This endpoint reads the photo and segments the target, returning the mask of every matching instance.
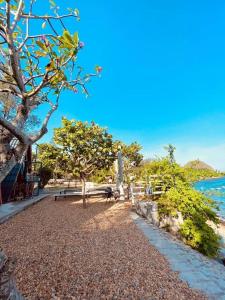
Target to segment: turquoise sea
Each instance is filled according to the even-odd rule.
[[[220,209],[219,214],[224,220],[225,218],[225,177],[220,177],[222,178],[211,179],[200,181],[195,183],[194,186],[196,190],[203,192],[207,196],[217,201]]]

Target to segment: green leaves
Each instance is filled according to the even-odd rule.
[[[195,190],[189,182],[189,178],[187,175],[190,169],[183,168],[176,163],[174,157],[174,148],[171,144],[167,149],[170,154],[163,158],[158,158],[144,163],[137,171],[138,179],[144,180],[149,182],[149,178],[152,174],[156,179],[151,181],[152,187],[160,185],[165,193],[157,200],[160,218],[163,219],[168,216],[177,217],[179,211],[183,218],[184,222],[180,229],[180,235],[184,242],[193,248],[210,257],[217,255],[219,247],[219,237],[210,226],[209,222],[215,226],[219,221],[217,214],[217,205],[215,201],[209,199],[203,194]]]
[[[63,71],[59,70],[57,70],[55,76],[50,80],[52,81],[50,81],[53,86],[55,86],[60,83],[62,83],[62,81],[66,81],[67,79]]]
[[[184,240],[188,245],[202,253],[207,256],[211,257],[215,257],[218,255],[218,251],[220,246],[220,239],[219,237],[209,225],[204,222],[201,222],[201,220],[196,221],[198,220],[186,219],[188,220],[185,220],[181,228],[180,232]]]
[[[47,54],[44,52],[38,51],[38,50],[35,52],[37,57],[45,57]]]
[[[38,40],[37,39],[36,43],[42,50],[47,51],[47,46],[46,48],[45,44]]]
[[[74,11],[74,15],[77,16],[79,16],[79,10],[76,8]]]
[[[162,218],[166,215],[172,216],[176,216],[178,210],[182,214],[184,221],[183,225],[181,226],[180,233],[185,243],[189,245],[193,248],[208,256],[212,257],[216,255],[218,251],[219,247],[219,237],[208,224],[209,220],[215,224],[219,222],[216,212],[216,207],[215,202],[208,199],[202,194],[193,189],[188,183],[185,183],[180,180],[176,180],[176,187],[173,187],[170,189],[159,199],[158,204],[160,214]]]
[[[42,29],[45,29],[46,27],[47,22],[46,21],[42,23]]]
[[[59,47],[63,49],[74,50],[76,50],[78,48],[79,40],[78,34],[76,31],[72,36],[68,30],[64,30],[63,34],[60,38],[59,36],[59,40],[61,43]]]
[[[67,163],[65,171],[67,171],[74,174],[73,170],[76,170],[76,172],[84,177],[90,176],[95,170],[103,168],[107,168],[111,166],[114,160],[112,136],[107,132],[105,128],[102,128],[94,123],[89,124],[89,123],[80,121],[70,120],[63,118],[62,123],[62,127],[55,129],[54,136],[54,140],[61,150],[64,158],[68,157]]]
[[[56,7],[56,4],[54,0],[49,0],[49,2],[52,8]]]
[[[78,34],[76,31],[73,36],[73,42],[76,47],[78,46],[79,40]]]

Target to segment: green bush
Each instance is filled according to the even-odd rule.
[[[193,182],[205,179],[217,177],[224,176],[224,173],[219,172],[214,170],[202,169],[196,169],[188,167],[183,167],[184,174],[188,181]]]
[[[184,242],[200,252],[210,257],[213,257],[217,255],[220,245],[220,238],[208,224],[208,221],[215,225],[219,223],[219,219],[217,215],[218,205],[217,207],[216,202],[208,198],[203,194],[197,191],[192,188],[192,182],[206,177],[218,176],[222,174],[212,170],[198,170],[190,168],[186,168],[182,167],[175,162],[174,153],[175,148],[171,145],[167,146],[168,156],[143,163],[140,167],[136,169],[136,176],[138,180],[148,182],[152,175],[157,175],[160,180],[164,194],[157,200],[158,204],[159,214],[161,219],[167,216],[172,216],[176,217],[178,212],[182,214],[184,222],[180,229],[180,235]],[[154,188],[154,182],[151,182],[151,183]]]
[[[112,169],[106,170],[108,169],[102,169],[100,170],[96,170],[92,176],[91,175],[90,180],[96,183],[100,184],[104,183],[108,183],[108,181],[109,177],[113,178],[114,175]]]
[[[199,220],[186,219],[188,220],[185,220],[181,228],[180,232],[183,238],[185,243],[189,245],[193,248],[206,255],[210,257],[214,257],[217,256],[220,244],[220,240],[218,236],[210,226],[204,222],[202,222]]]
[[[195,190],[186,182],[180,180],[176,180],[175,185],[166,192],[158,201],[159,213],[161,217],[172,215],[172,216],[176,216],[178,211],[182,213],[184,221],[183,225],[181,226],[180,233],[185,243],[202,253],[210,257],[213,257],[217,255],[219,248],[220,241],[219,237],[207,223],[208,220],[216,224],[220,223],[216,212],[218,208],[215,202],[199,192]]]

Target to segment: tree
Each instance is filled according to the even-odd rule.
[[[82,75],[82,68],[77,66],[77,56],[79,51],[84,47],[84,43],[80,41],[77,32],[71,33],[67,27],[67,22],[71,23],[75,20],[79,20],[79,13],[78,9],[69,9],[66,11],[61,11],[54,0],[50,0],[50,11],[42,14],[37,13],[36,5],[41,6],[41,1],[32,0],[28,1],[24,0],[0,0],[0,42],[1,46],[0,53],[0,104],[5,98],[16,103],[13,110],[14,112],[10,118],[2,110],[0,114],[1,138],[0,142],[3,146],[0,149],[0,157],[6,158],[9,150],[9,144],[14,136],[19,140],[18,149],[18,153],[22,153],[26,148],[40,139],[47,131],[47,127],[49,120],[58,107],[61,93],[66,90],[70,90],[76,94],[80,88],[87,96],[88,94],[86,84],[91,77],[95,76],[101,71],[101,67],[97,66],[95,73],[91,74]],[[31,133],[26,131],[26,125],[33,112],[41,105],[49,105],[49,110],[44,117],[38,131]]]
[[[45,166],[43,167],[41,167],[38,171],[40,178],[40,187],[42,190],[51,178],[52,174],[52,170],[49,168]]]
[[[118,148],[120,148],[122,153],[123,161],[123,169],[125,180],[129,185],[130,179],[131,174],[132,176],[132,171],[137,167],[139,166],[143,159],[143,155],[140,152],[142,148],[143,147],[136,142],[134,142],[129,145],[127,145],[120,141],[116,141],[114,144],[114,148],[118,150]]]
[[[142,161],[143,159],[143,155],[139,152],[142,150],[142,146],[137,143],[138,142],[134,142],[129,145],[128,145],[121,143],[121,150],[124,158],[130,166],[134,167],[138,167]]]
[[[119,149],[121,150],[123,159],[123,171],[125,179],[125,180],[128,184],[130,180],[129,178],[135,168],[139,166],[142,161],[143,157],[143,156],[140,152],[142,148],[143,147],[136,142],[134,142],[129,145],[124,144],[122,141],[115,141],[113,144],[115,155],[117,154]],[[115,169],[113,165],[109,170],[105,170],[103,169],[99,171],[94,172],[92,179],[96,181],[99,182],[105,182],[106,177],[111,177],[114,182],[116,178]]]
[[[86,206],[86,179],[92,175],[94,171],[110,167],[113,163],[115,159],[115,154],[113,148],[112,136],[108,133],[106,129],[101,127],[93,122],[90,123],[72,120],[71,121],[64,118],[62,120],[62,127],[54,129],[54,141],[62,153],[62,159],[68,173],[69,171],[74,177],[78,177],[82,182],[82,187],[83,205]]]
[[[168,153],[168,158],[171,164],[175,163],[175,158],[174,153],[176,149],[172,144],[167,145],[169,146],[164,147],[166,151],[167,149]]]
[[[49,143],[38,144],[38,155],[37,157],[38,161],[42,162],[42,165],[43,167],[51,170],[51,175],[56,177],[65,175],[64,174],[62,170],[66,168],[62,166],[63,163],[61,151],[57,146]]]

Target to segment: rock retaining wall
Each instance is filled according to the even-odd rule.
[[[179,231],[180,227],[183,223],[183,219],[181,213],[179,212],[177,213],[177,217],[168,216],[161,219],[159,218],[157,202],[151,201],[135,201],[135,208],[137,213],[142,216],[149,220],[152,224],[161,228],[168,228],[168,229],[171,233],[175,235],[179,235]]]

